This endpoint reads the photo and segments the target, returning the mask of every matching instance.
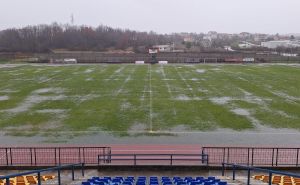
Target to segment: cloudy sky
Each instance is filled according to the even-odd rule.
[[[212,30],[220,32],[233,33],[238,33],[244,31],[256,33],[300,33],[300,0],[0,0],[0,29],[4,29],[10,27],[19,27],[31,24],[52,23],[52,22],[65,23],[70,23],[72,13],[75,19],[75,24],[82,24],[94,26],[101,24],[108,25],[113,27],[134,29],[141,31],[148,31],[152,30],[161,33],[184,32],[206,32]]]

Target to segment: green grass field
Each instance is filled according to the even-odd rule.
[[[98,132],[107,131],[120,135],[130,133],[146,134],[150,132],[162,133],[206,131],[225,128],[236,130],[258,130],[262,127],[287,128],[300,129],[300,66],[276,65],[151,65],[74,65],[66,66],[0,65],[0,129],[10,135],[24,135],[31,136],[42,132],[45,134],[58,133],[56,132],[86,134],[90,132]]]

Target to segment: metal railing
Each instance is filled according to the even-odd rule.
[[[257,171],[261,172],[269,174],[268,175],[268,184],[271,185],[272,185],[272,178],[273,174],[282,175],[293,177],[295,177],[300,178],[300,175],[298,174],[291,173],[278,171],[254,167],[252,166],[248,166],[235,164],[229,163],[222,163],[222,176],[226,175],[225,174],[225,167],[227,166],[231,166],[232,168],[232,179],[235,180],[236,178],[235,179],[236,174],[236,170],[247,170],[247,185],[250,185],[251,173],[251,171]]]
[[[131,165],[135,166],[139,165],[171,165],[169,166],[176,165],[198,165],[207,166],[208,164],[209,159],[208,155],[204,154],[111,154],[109,155],[98,155],[98,165]],[[159,163],[155,164],[155,161]]]
[[[81,172],[83,177],[84,175],[84,163],[80,163],[76,164],[72,164],[70,165],[59,166],[51,168],[44,169],[31,171],[20,173],[7,175],[5,176],[0,176],[0,179],[6,180],[6,185],[10,185],[10,178],[12,178],[20,176],[24,176],[33,174],[37,174],[37,177],[38,185],[41,185],[41,173],[44,172],[57,171],[58,183],[58,185],[61,185],[61,170],[66,169],[67,169],[71,168],[72,172],[72,179],[74,182],[75,178],[75,174],[74,172],[76,167],[81,167]]]
[[[84,163],[87,165],[97,165],[98,162],[96,157],[100,154],[111,154],[111,147],[0,147],[0,166],[54,166],[68,164],[80,163]]]
[[[215,166],[219,166],[223,163],[233,163],[251,166],[266,166],[275,167],[282,166],[291,167],[295,167],[299,166],[300,159],[299,152],[300,148],[283,148],[275,147],[277,148],[271,147],[202,147],[202,153],[208,154],[210,157],[209,165]]]

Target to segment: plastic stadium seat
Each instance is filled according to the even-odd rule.
[[[215,180],[215,177],[210,176],[206,179],[211,180]]]
[[[137,180],[136,185],[146,185],[146,182],[144,181],[138,181]]]
[[[102,181],[96,181],[94,182],[93,183],[93,184],[98,185],[106,185],[106,183]]]
[[[122,181],[122,179],[120,179],[116,178],[118,179],[114,179],[110,182],[115,183],[121,183]]]
[[[204,181],[204,185],[210,185],[214,184],[210,181],[206,181],[205,183]]]
[[[218,182],[218,185],[227,185],[227,182],[223,181]]]
[[[261,180],[263,177],[263,175],[256,175],[252,177],[257,180]]]
[[[91,183],[89,182],[82,182],[82,185],[91,185]]]

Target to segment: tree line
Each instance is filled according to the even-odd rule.
[[[153,32],[141,32],[124,29],[117,29],[101,25],[97,27],[83,26],[62,25],[55,23],[49,25],[43,25],[29,26],[17,29],[16,28],[0,31],[0,52],[47,52],[53,49],[61,49],[85,51],[105,51],[109,49],[125,49],[131,47],[135,50],[137,50],[141,47],[146,48],[156,44],[163,44],[170,43],[175,39],[168,35],[157,34]]]

